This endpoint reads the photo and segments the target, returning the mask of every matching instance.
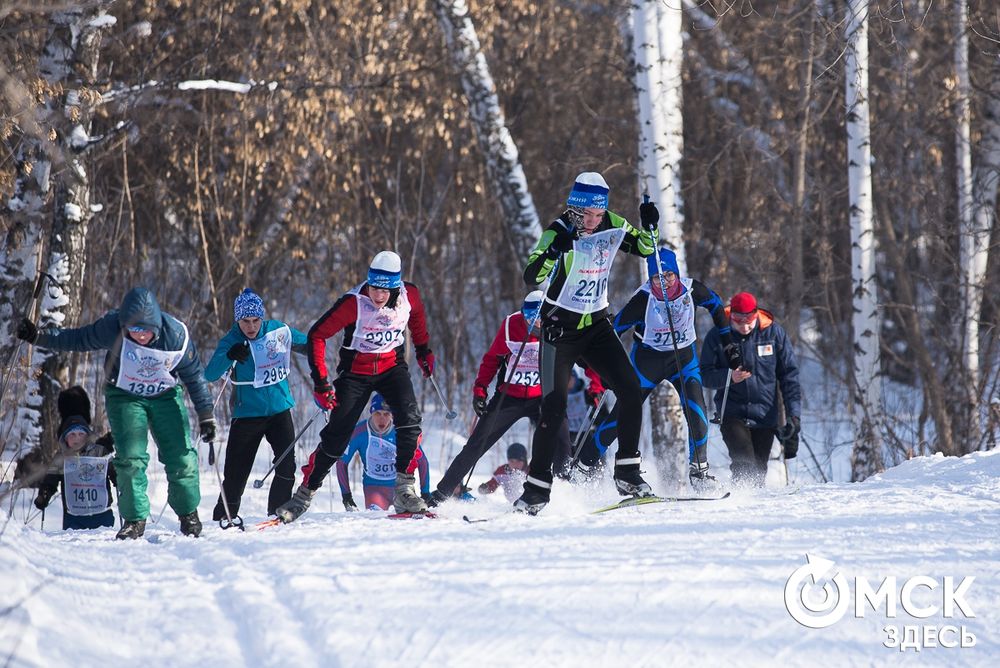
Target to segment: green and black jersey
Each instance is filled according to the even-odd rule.
[[[557,260],[549,259],[547,251],[564,223],[555,220],[542,235],[530,256],[524,272],[524,279],[531,286],[537,286],[552,274],[552,280],[547,290],[541,313],[543,324],[557,324],[569,329],[583,329],[590,326],[594,320],[608,314],[607,288],[612,264],[617,250],[642,257],[651,256],[655,247],[655,239],[652,233],[635,228],[619,215],[609,211],[593,233],[574,239],[573,248]]]

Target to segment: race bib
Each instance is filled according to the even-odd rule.
[[[258,388],[280,383],[286,379],[289,373],[291,356],[292,340],[290,328],[286,325],[267,333],[256,340],[252,341],[250,345],[255,367],[253,387]]]
[[[181,361],[188,344],[188,328],[182,323],[184,335],[183,345],[179,351],[165,351],[157,350],[140,345],[127,336],[123,336],[122,347],[119,362],[119,374],[114,385],[131,394],[143,397],[157,396],[177,385],[177,379],[170,373]]]
[[[625,233],[619,229],[611,229],[574,240],[572,263],[566,279],[554,303],[560,307],[578,313],[592,313],[608,307],[607,288],[614,256],[624,239]],[[546,301],[553,303],[547,296]]]
[[[366,472],[368,476],[374,479],[391,483],[396,479],[395,463],[396,459],[396,446],[393,442],[374,435],[369,429],[369,437],[366,458]]]
[[[569,392],[567,399],[567,409],[566,416],[568,423],[570,433],[577,433],[583,429],[589,412],[590,408],[586,400],[586,392],[582,389],[577,392]]]
[[[395,308],[377,308],[370,298],[360,293],[363,285],[354,289],[351,293],[355,295],[357,306],[357,317],[352,338],[347,348],[364,353],[382,353],[389,352],[404,343],[411,307],[407,298],[405,286],[400,289]]]
[[[110,507],[107,484],[108,467],[111,455],[103,457],[91,457],[83,456],[66,458],[63,465],[66,510],[72,515],[87,516],[100,514]]]
[[[757,345],[757,355],[761,357],[770,356],[774,354],[773,344],[764,344],[762,345]]]
[[[686,348],[696,341],[695,316],[695,309],[690,290],[693,279],[681,279],[686,289],[682,296],[666,303],[654,297],[652,293],[648,293],[642,342],[647,346],[660,351],[671,351],[675,342],[678,348]],[[665,307],[670,309],[669,318]],[[672,320],[673,329],[669,326]]]

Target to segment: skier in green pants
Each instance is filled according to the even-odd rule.
[[[211,396],[203,376],[203,367],[185,324],[161,311],[153,293],[145,288],[134,288],[124,296],[120,309],[111,311],[90,325],[75,329],[47,328],[41,331],[29,319],[22,319],[17,330],[17,337],[41,347],[61,351],[107,350],[105,396],[106,412],[116,444],[116,455],[113,463],[118,474],[119,511],[123,524],[117,535],[118,539],[136,539],[143,535],[149,511],[146,470],[149,460],[147,435],[150,430],[158,447],[158,459],[163,464],[168,480],[168,503],[179,516],[182,534],[198,537],[202,528],[197,509],[200,499],[197,453],[191,443],[189,418],[178,380],[186,386],[198,414],[201,440],[211,443],[216,431]]]

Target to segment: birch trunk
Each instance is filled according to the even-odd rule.
[[[488,66],[470,16],[466,0],[436,0],[433,6],[444,33],[450,58],[460,75],[463,89],[469,105],[470,116],[494,191],[498,193],[502,209],[509,226],[511,243],[519,262],[527,258],[542,232],[537,213],[519,157],[519,153],[507,127]]]
[[[850,210],[853,312],[853,355],[852,418],[855,442],[852,457],[852,480],[861,481],[882,469],[881,443],[878,429],[881,422],[881,397],[879,327],[872,192],[870,121],[868,94],[868,0],[849,0],[846,27],[847,48],[845,52],[847,149]]]

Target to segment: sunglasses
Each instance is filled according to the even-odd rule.
[[[147,332],[151,331],[144,327],[138,326],[127,327],[129,332],[138,334]]]
[[[730,318],[733,323],[741,325],[751,324],[757,317],[757,312],[755,309],[753,312],[747,313],[731,313]]]

